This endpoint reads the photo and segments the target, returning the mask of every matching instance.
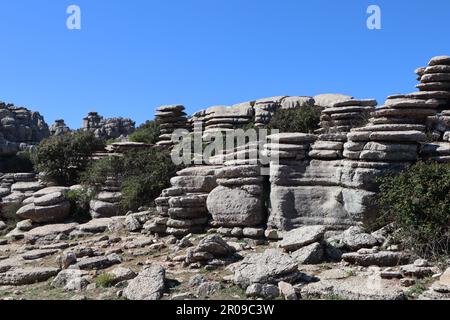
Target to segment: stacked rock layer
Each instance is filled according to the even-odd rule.
[[[159,140],[157,143],[157,147],[169,148],[173,146],[172,135],[176,130],[181,129],[187,129],[187,120],[184,106],[180,105],[168,105],[159,107],[155,115],[158,123],[160,127],[160,133]]]
[[[64,120],[62,119],[58,119],[60,120],[55,120],[55,122],[54,124],[50,126],[50,135],[57,136],[58,136],[72,132],[71,131],[71,129],[66,125]]]
[[[214,174],[216,167],[212,166],[201,166],[184,169],[178,172],[176,177],[171,179],[171,183],[172,187],[163,191],[160,197],[155,200],[159,216],[153,221],[153,225],[149,229],[151,232],[161,234],[167,233],[179,237],[192,233],[200,233],[204,231],[209,218],[206,206],[206,200],[209,193],[217,186]]]
[[[120,203],[122,195],[120,191],[121,191],[120,184],[116,179],[112,178],[108,178],[103,187],[101,192],[97,195],[95,199],[90,202],[90,214],[93,219],[106,218],[123,215],[125,214],[120,207]]]
[[[424,145],[421,150],[421,157],[443,163],[450,163],[450,73],[450,56],[439,56],[431,59],[427,67],[420,68],[415,71],[419,77],[420,84],[416,86],[422,91],[433,95],[432,97],[437,100],[439,104],[436,115],[428,117],[428,121],[427,125],[433,141]]]
[[[321,127],[318,131],[319,135],[318,141],[312,146],[312,150],[309,154],[312,159],[329,160],[343,159],[344,145],[347,141],[347,134],[352,128],[366,124],[369,117],[374,108],[377,104],[376,100],[357,100],[352,98],[346,100],[340,99],[336,102],[323,109],[320,123]]]
[[[263,178],[261,174],[259,165],[231,165],[215,170],[215,176],[219,186],[210,193],[207,200],[207,207],[212,216],[211,227],[218,228],[218,233],[227,236],[238,237],[259,238],[264,236],[266,217],[263,201]]]
[[[98,137],[106,140],[111,139],[116,139],[122,137],[126,137],[131,134],[135,131],[135,122],[130,119],[126,118],[115,118],[105,119],[96,112],[90,112],[87,117],[83,119],[83,130],[92,132]]]

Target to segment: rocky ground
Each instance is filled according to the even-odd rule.
[[[400,250],[394,245],[386,248],[387,240],[383,230],[370,234],[354,227],[342,233],[330,232],[319,226],[304,227],[282,235],[284,240],[271,242],[260,240],[232,239],[225,240],[217,234],[193,235],[178,239],[172,236],[160,237],[146,233],[146,223],[151,224],[151,212],[140,212],[123,217],[95,219],[86,224],[72,224],[48,225],[24,231],[16,230],[6,238],[0,238],[0,299],[51,300],[84,299],[103,300],[130,299],[134,300],[235,299],[374,299],[378,300],[423,299],[450,299],[450,269],[440,268]],[[19,227],[23,230],[28,229],[23,222]]]

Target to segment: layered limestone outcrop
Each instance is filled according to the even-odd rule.
[[[216,178],[214,175],[216,167],[212,166],[195,166],[179,171],[176,176],[170,180],[172,187],[164,190],[159,198],[155,200],[159,216],[154,219],[148,229],[153,233],[164,234],[169,234],[180,237],[192,233],[200,233],[204,231],[209,219],[206,204],[207,196],[217,185]]]
[[[126,212],[124,212],[120,205],[120,202],[122,197],[120,184],[115,178],[109,177],[106,181],[100,193],[98,193],[95,199],[90,201],[90,214],[93,219],[108,218],[118,216],[125,215]]]
[[[172,147],[174,143],[172,140],[172,134],[178,130],[188,128],[187,123],[186,113],[184,111],[185,107],[181,105],[166,105],[158,108],[156,114],[156,120],[160,128],[160,135],[158,141],[156,145],[162,148],[168,148]]]
[[[87,117],[83,119],[83,130],[92,132],[99,138],[107,140],[112,139],[116,139],[122,137],[126,137],[131,134],[135,131],[135,122],[128,118],[112,118],[106,119],[101,116],[96,112],[90,112]]]
[[[235,165],[233,166],[226,166],[215,171],[218,187],[213,190],[208,196],[207,203],[207,207],[212,216],[211,227],[218,228],[217,232],[225,236],[257,238],[263,237],[265,228],[266,214],[264,207],[263,195],[264,191],[263,183],[264,181],[261,175],[261,169],[259,165]]]
[[[22,107],[17,107],[12,104],[7,104],[0,101],[0,156],[3,157],[13,156],[18,152],[22,150],[26,150],[33,146],[37,145],[41,141],[50,135],[49,129],[43,117],[37,112],[31,111]]]
[[[57,119],[59,120],[55,120],[55,123],[51,125],[49,130],[51,135],[54,136],[58,136],[66,134],[71,132],[71,129],[66,125],[64,120],[62,119]]]

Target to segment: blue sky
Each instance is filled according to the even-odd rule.
[[[84,115],[94,110],[107,117],[119,116],[130,117],[140,123],[153,118],[154,108],[163,104],[183,103],[190,112],[213,105],[222,104],[226,105],[274,95],[311,95],[330,92],[346,93],[361,98],[375,97],[382,103],[388,94],[415,92],[415,68],[425,64],[434,55],[450,54],[450,0],[374,0],[370,1],[356,0],[341,1],[333,0],[130,0],[0,0],[0,99],[40,111],[48,123],[63,117],[71,127],[80,128]],[[371,4],[380,5],[382,12],[382,31],[373,31],[366,29],[366,9]],[[72,4],[80,5],[82,13],[82,31],[71,31],[66,28],[66,8]]]

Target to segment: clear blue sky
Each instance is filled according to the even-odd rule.
[[[118,116],[131,117],[140,123],[153,118],[154,108],[162,104],[183,103],[190,112],[216,104],[230,104],[275,95],[312,95],[329,92],[341,92],[363,98],[374,97],[382,103],[387,95],[415,91],[415,68],[425,64],[434,55],[450,54],[450,0],[350,0],[346,1],[328,0],[110,0],[0,0],[0,99],[40,111],[48,123],[63,117],[71,127],[80,127],[84,116],[94,110],[108,117]],[[66,27],[66,8],[72,4],[80,5],[82,12],[82,31],[69,31]],[[371,31],[366,28],[366,9],[372,3],[382,8],[382,31]]]

